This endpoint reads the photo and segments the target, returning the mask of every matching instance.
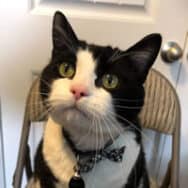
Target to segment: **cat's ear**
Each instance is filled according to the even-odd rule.
[[[161,46],[162,38],[160,34],[150,34],[128,49],[125,53],[126,54],[127,54],[131,64],[132,64],[139,74],[139,76],[145,79],[150,68],[154,62],[159,52]]]
[[[77,48],[78,44],[78,40],[77,37],[68,21],[64,15],[59,11],[55,12],[53,20],[53,40],[53,47],[56,48],[65,49],[63,48],[69,49],[69,50],[74,52]]]

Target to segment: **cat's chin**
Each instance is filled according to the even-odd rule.
[[[53,110],[50,114],[54,121],[61,125],[64,125],[64,123],[68,123],[68,124],[72,123],[75,124],[76,122],[80,124],[81,123],[91,122],[92,121],[92,117],[90,115],[76,107],[69,107],[65,108],[58,108]]]
[[[67,113],[71,113],[77,116],[77,115],[82,117],[83,118],[87,118],[85,119],[91,120],[92,117],[90,115],[84,111],[83,111],[77,107],[72,107],[64,110],[66,114],[67,111]]]
[[[115,140],[119,133],[117,132],[122,131],[118,127],[114,129],[114,125],[106,129],[104,128],[108,125],[99,125],[103,127],[100,128],[96,125],[98,121],[96,120],[90,119],[85,113],[87,112],[83,112],[79,109],[72,107],[70,107],[65,109],[65,108],[60,110],[60,108],[55,110],[51,113],[51,118],[57,123],[61,126],[69,133],[70,137],[74,144],[77,149],[82,150],[95,150],[96,148],[96,143],[100,143],[99,144],[97,149],[102,149],[111,138],[112,136]],[[101,135],[102,133],[103,137],[103,138],[98,140],[98,136],[96,135]],[[93,118],[95,117],[90,117]],[[109,132],[110,129],[110,134]],[[100,132],[102,131],[103,133]]]

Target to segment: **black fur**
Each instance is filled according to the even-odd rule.
[[[158,34],[153,34],[146,37],[136,44],[127,50],[123,51],[117,48],[113,48],[110,46],[102,46],[90,44],[87,43],[78,39],[72,28],[63,14],[59,12],[56,12],[53,23],[53,46],[52,57],[50,62],[43,71],[41,76],[40,89],[40,93],[50,93],[50,88],[49,86],[53,80],[60,78],[58,70],[58,66],[64,61],[70,62],[76,68],[76,51],[81,48],[83,49],[88,48],[92,53],[97,62],[96,73],[97,77],[95,81],[96,87],[102,87],[102,76],[106,73],[117,74],[120,82],[116,89],[107,91],[111,94],[112,98],[118,98],[123,100],[114,100],[114,105],[122,105],[132,107],[132,109],[122,109],[115,107],[115,110],[118,115],[124,117],[128,120],[126,124],[121,118],[117,119],[125,125],[126,127],[132,123],[137,127],[132,129],[136,136],[136,140],[138,144],[142,145],[141,128],[138,119],[138,115],[144,103],[144,91],[143,84],[147,76],[148,71],[156,59],[161,43],[161,36]],[[144,188],[149,188],[149,182],[146,167],[143,149],[141,150],[136,163],[128,179],[128,182],[125,186],[125,188],[138,188],[141,179],[143,179]],[[42,155],[42,142],[38,149],[35,161],[35,176],[39,177],[41,182],[42,188],[53,188],[54,186],[53,182],[57,181],[46,164]],[[44,99],[48,96],[42,94],[42,98]]]
[[[44,188],[55,188],[55,184],[53,183],[57,183],[57,180],[56,179],[51,172],[44,159],[42,152],[43,142],[41,141],[38,147],[35,159],[35,163],[34,170],[35,168],[34,177],[37,177],[40,181],[41,187]]]
[[[138,188],[142,180],[143,188],[148,188],[150,187],[149,180],[147,172],[145,159],[145,155],[143,151],[143,149],[141,146],[141,150],[137,160],[134,167],[133,168],[129,176],[127,184],[126,183],[125,188]]]

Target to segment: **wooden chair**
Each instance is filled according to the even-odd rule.
[[[180,143],[180,131],[181,117],[180,106],[178,98],[176,92],[169,81],[159,72],[153,69],[149,73],[145,84],[146,96],[146,100],[149,99],[152,101],[150,105],[144,105],[144,106],[140,114],[140,119],[142,124],[144,128],[151,129],[161,133],[167,134],[172,136],[172,154],[165,177],[161,185],[156,187],[165,188],[169,188],[169,184],[171,188],[179,188],[179,165]],[[14,188],[20,188],[24,167],[28,178],[31,174],[31,167],[30,163],[28,159],[28,140],[30,128],[32,122],[44,121],[46,118],[44,106],[42,105],[41,100],[39,93],[39,79],[34,81],[34,82],[30,90],[27,100],[22,131],[19,150],[16,168],[14,176],[13,184]]]

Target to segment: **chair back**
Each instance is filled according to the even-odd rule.
[[[145,103],[139,116],[142,124],[144,128],[148,128],[159,132],[172,135],[172,157],[169,170],[167,176],[170,177],[170,183],[172,188],[179,188],[179,166],[180,130],[181,116],[179,100],[175,90],[169,81],[159,72],[153,69],[151,69],[144,85],[145,89]],[[28,96],[26,105],[25,114],[20,145],[17,164],[15,175],[14,188],[19,188],[21,184],[21,179],[23,172],[24,161],[27,147],[26,146],[28,139],[29,133],[29,129],[31,122],[43,121],[46,120],[47,116],[46,110],[42,102],[39,90],[40,78],[37,78],[33,83]],[[161,187],[165,188],[165,182]]]

